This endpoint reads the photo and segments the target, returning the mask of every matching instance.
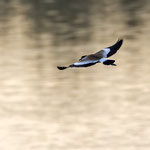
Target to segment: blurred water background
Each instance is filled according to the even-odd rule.
[[[0,149],[3,150],[150,150],[150,61],[149,57],[150,53],[150,1],[146,0],[45,0],[0,0],[0,121]],[[106,66],[98,64],[89,68],[75,69],[70,69],[63,71],[57,70],[56,65],[68,65],[76,61],[83,55],[93,53],[114,43],[119,38],[124,38],[124,44],[118,53],[112,59],[116,59],[117,67]]]

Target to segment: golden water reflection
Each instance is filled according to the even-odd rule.
[[[149,65],[150,61],[148,57],[150,53],[149,48],[150,31],[149,27],[150,23],[149,6],[149,2],[145,0],[141,1],[117,0],[110,1],[106,0],[99,1],[95,0],[80,1],[52,0],[35,1],[23,0],[6,1],[0,1],[0,12],[0,50],[1,54],[0,65],[0,117],[1,121],[0,140],[0,149],[5,150],[25,150],[29,149],[42,150],[55,150],[64,149],[73,150],[77,149],[82,150],[100,149],[104,150],[108,149],[121,150],[127,149],[131,150],[144,149],[149,149],[150,131],[150,119],[149,115],[150,111],[150,81],[149,77],[150,71]],[[57,70],[56,65],[67,65],[79,59],[81,55],[92,53],[98,50],[114,43],[118,37],[124,37],[124,43],[120,51],[112,58],[116,59],[117,67],[111,67],[98,64],[92,67],[84,69],[70,69],[63,71]]]

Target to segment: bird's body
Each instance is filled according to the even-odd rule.
[[[60,70],[62,70],[72,67],[88,67],[96,64],[97,63],[101,63],[105,65],[111,65],[116,66],[116,64],[114,64],[115,60],[106,59],[116,53],[120,48],[123,42],[123,40],[118,40],[115,44],[109,47],[103,49],[93,54],[82,56],[79,60],[79,61],[72,64],[67,67],[62,67],[58,66],[57,68]]]

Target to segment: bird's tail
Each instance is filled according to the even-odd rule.
[[[68,68],[69,67],[64,67],[58,66],[56,67],[60,70],[64,70]]]
[[[114,64],[115,60],[110,60],[108,59],[102,63],[105,65],[111,65],[116,66],[116,64]]]

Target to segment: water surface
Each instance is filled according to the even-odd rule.
[[[150,66],[149,51],[150,43],[150,12],[149,8],[150,2],[146,0],[136,0],[132,1],[128,0],[88,0],[84,1],[78,0],[39,0],[35,1],[25,0],[0,0],[0,50],[1,54],[0,61],[0,127],[0,149],[5,150],[63,150],[100,150],[126,150],[146,150],[150,148],[150,119],[149,115],[150,111]],[[98,64],[89,68],[75,69],[70,69],[63,71],[57,70],[56,65],[68,65],[76,61],[83,55],[93,53],[114,43],[119,38],[124,38],[124,44],[118,53],[111,58],[116,59],[117,67],[107,66]]]

